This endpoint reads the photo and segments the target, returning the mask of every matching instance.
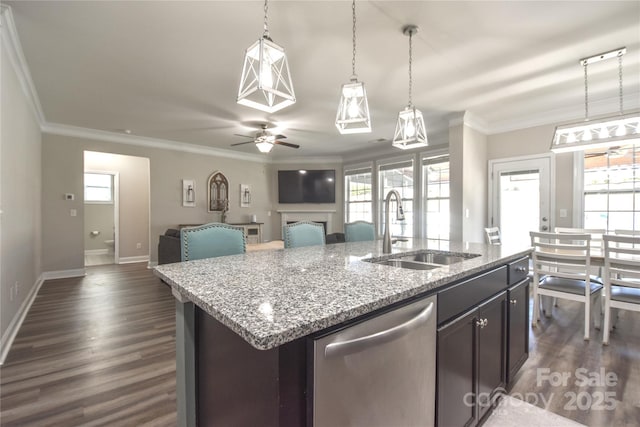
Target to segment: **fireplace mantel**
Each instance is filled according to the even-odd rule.
[[[333,217],[336,212],[336,209],[281,209],[276,211],[281,214],[281,228],[289,222],[304,221],[325,222],[327,233],[333,233],[333,227],[332,223]]]

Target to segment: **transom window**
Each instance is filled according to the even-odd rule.
[[[605,149],[597,149],[585,151],[584,158],[584,228],[596,229],[604,229],[612,232],[617,229],[640,230],[640,145],[627,145]]]
[[[93,173],[84,173],[84,201],[91,203],[113,203],[113,177],[111,174]]]

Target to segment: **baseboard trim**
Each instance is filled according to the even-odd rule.
[[[96,249],[86,250],[84,251],[85,255],[98,255],[109,254],[109,249],[107,248],[103,248],[105,249]]]
[[[32,288],[29,294],[12,320],[9,326],[1,338],[0,347],[1,348],[0,355],[0,366],[3,365],[14,340],[28,312],[38,293],[38,292],[45,280],[44,275],[42,273]]]
[[[42,275],[43,279],[46,280],[77,277],[82,277],[86,275],[86,270],[83,268],[79,269],[67,270],[54,271],[44,272]]]
[[[151,269],[152,269],[159,264],[158,263],[157,261],[149,261],[148,263],[148,267],[146,268]]]
[[[149,255],[143,255],[145,256],[124,257],[119,258],[118,263],[119,264],[137,263],[142,262],[148,262],[150,259]]]

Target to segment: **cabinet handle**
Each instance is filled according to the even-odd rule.
[[[528,272],[528,269],[524,267],[516,267],[515,270],[517,272],[523,273]]]
[[[515,299],[511,299],[510,302],[510,304],[515,305],[517,304],[517,300]]]
[[[481,329],[487,326],[488,324],[488,319],[484,318],[486,319],[477,319],[476,321],[476,325],[480,327]]]
[[[325,347],[325,357],[341,357],[360,352],[369,348],[387,343],[403,336],[425,323],[430,317],[434,309],[434,302],[430,302],[427,307],[422,310],[414,317],[401,324],[392,327],[388,329],[365,336],[346,341],[331,343]]]

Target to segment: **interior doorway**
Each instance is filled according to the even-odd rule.
[[[140,262],[149,262],[150,252],[150,158],[91,151],[84,151],[84,234],[85,266],[109,263],[118,264]]]
[[[489,190],[489,226],[500,227],[502,243],[506,245],[528,246],[530,242],[529,231],[549,231],[553,229],[553,219],[552,215],[555,196],[553,189],[554,175],[553,157],[549,154],[544,155],[495,160],[489,162],[490,185]]]

